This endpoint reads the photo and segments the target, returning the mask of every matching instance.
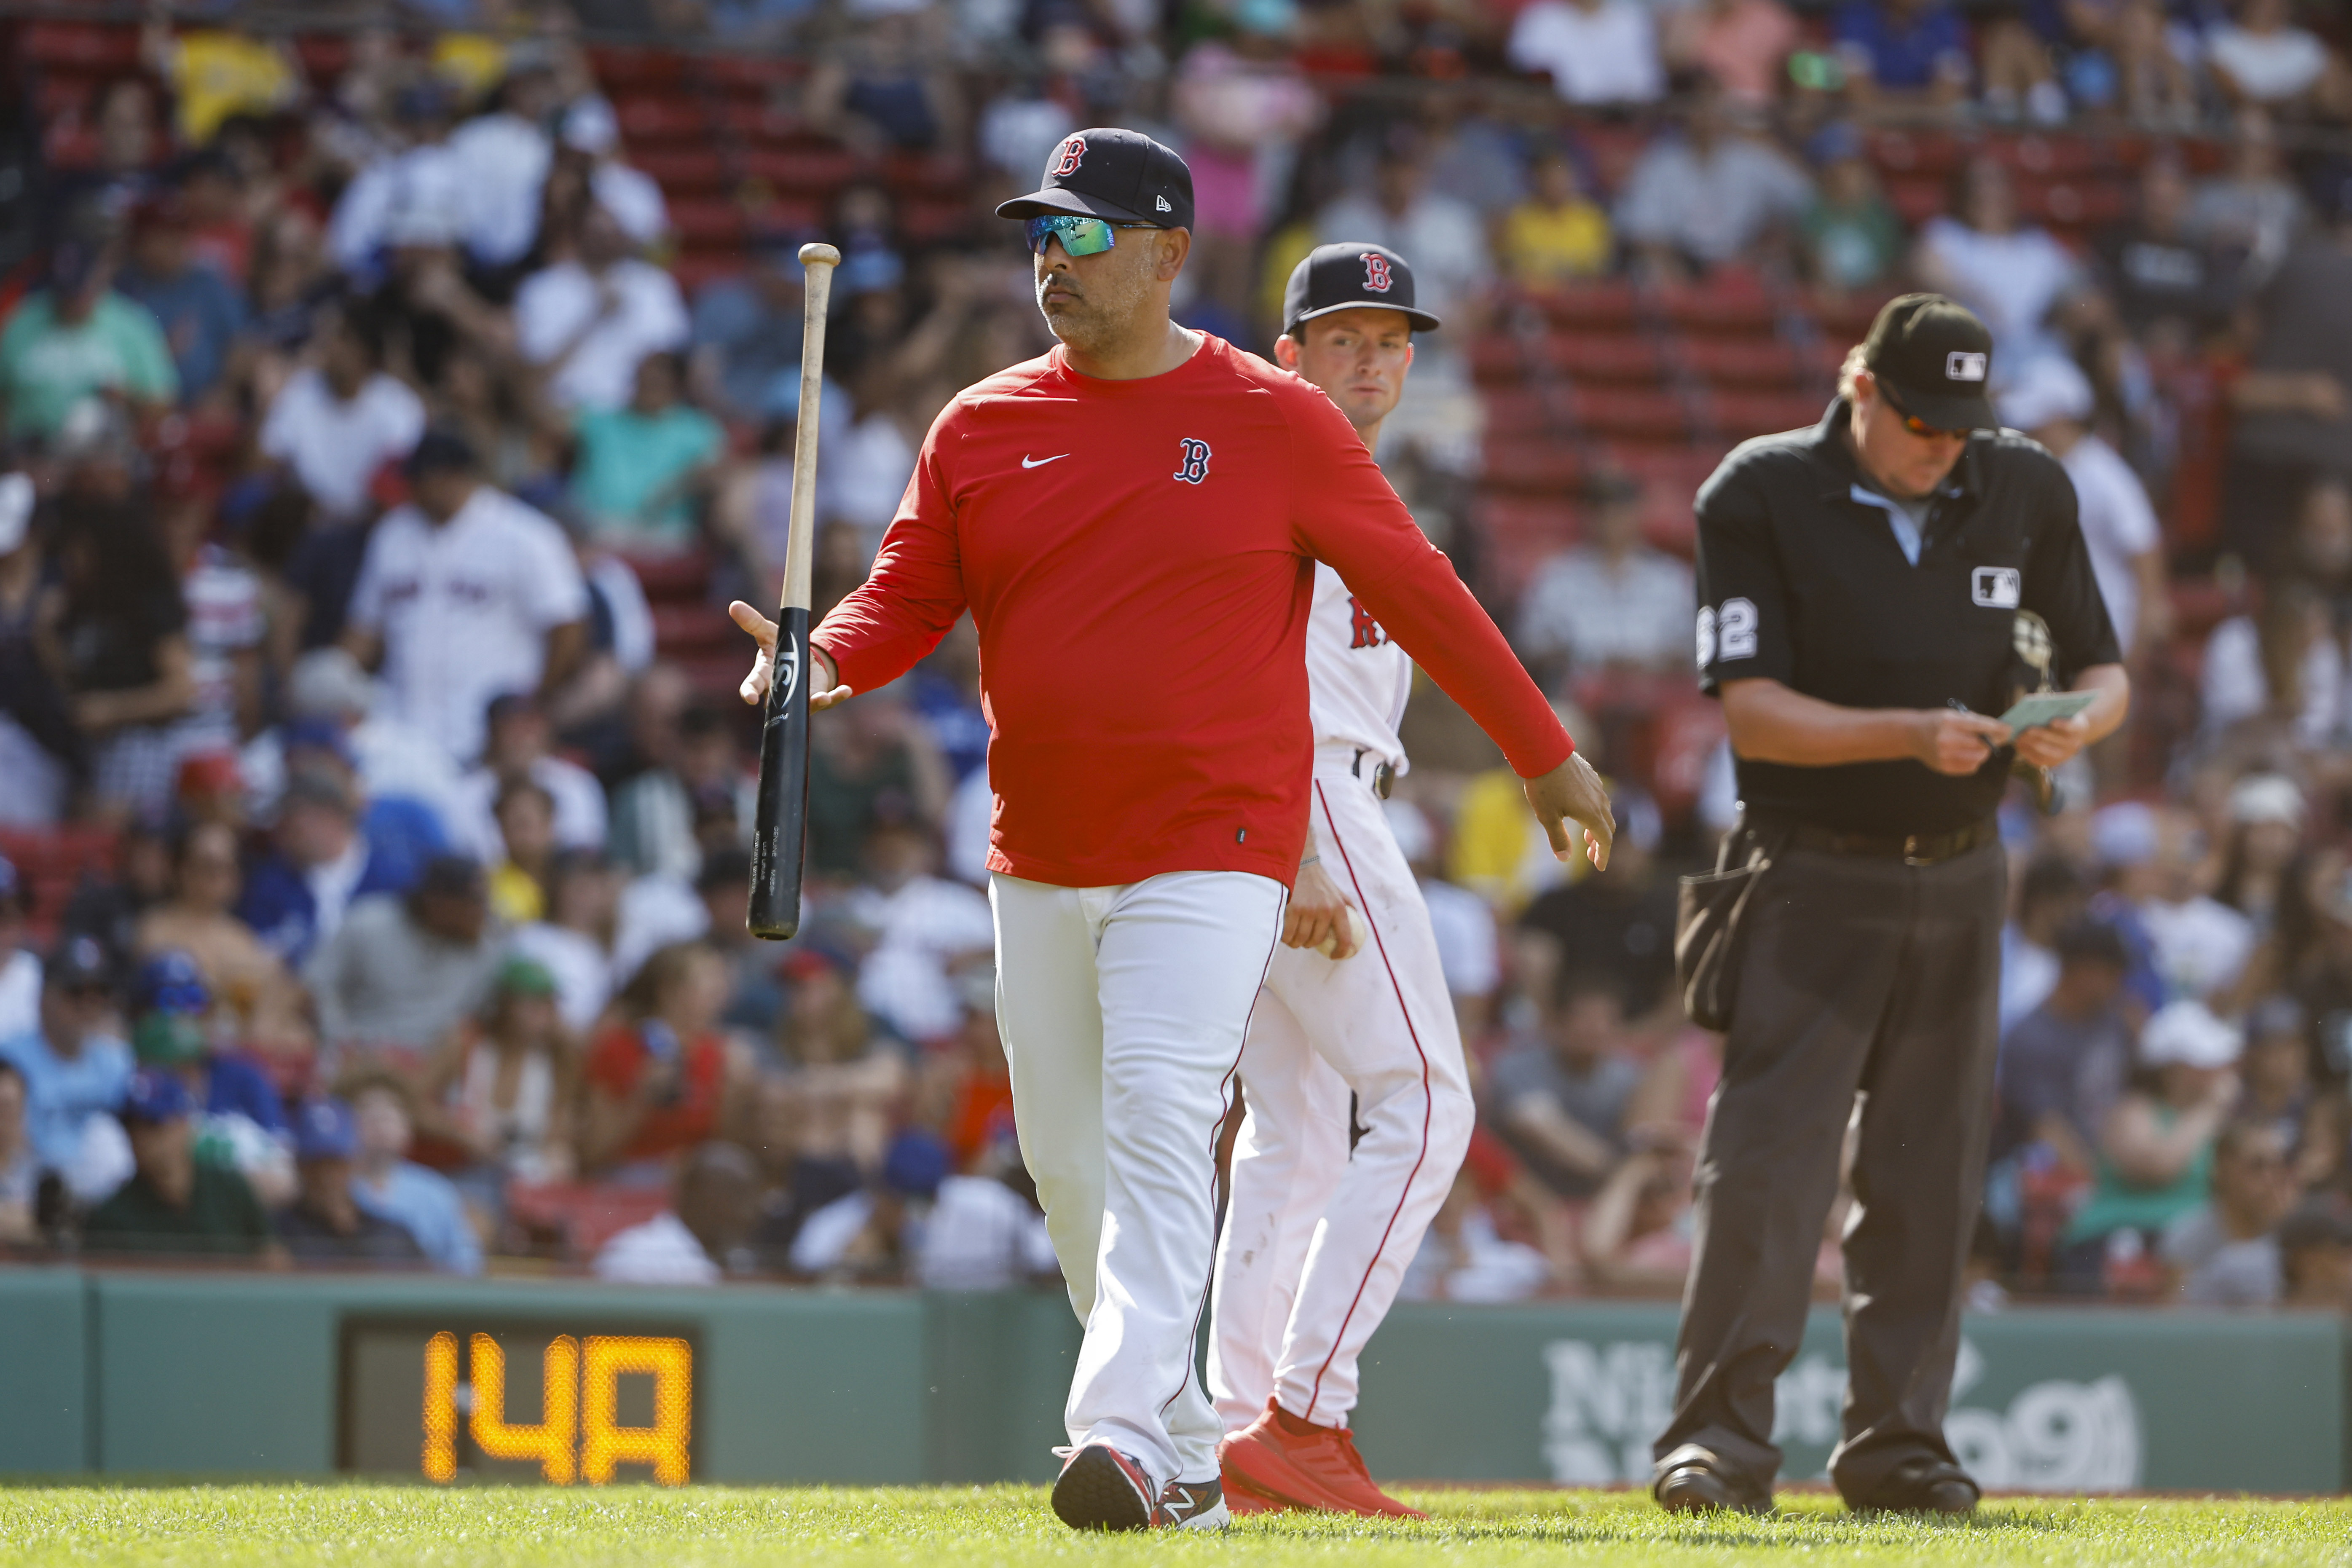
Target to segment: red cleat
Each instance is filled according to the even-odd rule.
[[[1232,1468],[1221,1466],[1224,1497],[1230,1513],[1236,1518],[1279,1513],[1286,1510],[1286,1505],[1247,1486]]]
[[[1427,1515],[1382,1493],[1370,1479],[1346,1427],[1315,1426],[1284,1411],[1270,1398],[1266,1411],[1247,1427],[1228,1436],[1219,1447],[1229,1499],[1248,1491],[1283,1506],[1375,1517],[1423,1519]]]

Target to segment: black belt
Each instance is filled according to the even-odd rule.
[[[1899,836],[1842,832],[1806,825],[1787,825],[1780,827],[1791,847],[1832,855],[1900,860],[1908,866],[1922,867],[1947,861],[1999,840],[1998,822],[1990,816],[1968,826],[1942,834]],[[1773,831],[1769,826],[1759,825],[1767,832]]]
[[[1377,762],[1370,783],[1373,792],[1383,800],[1388,799],[1391,793],[1395,772],[1392,766],[1385,761]],[[1364,757],[1369,754],[1368,750],[1358,748],[1355,752],[1350,770],[1352,775],[1361,779],[1363,775],[1361,766]]]

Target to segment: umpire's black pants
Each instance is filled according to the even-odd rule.
[[[1749,901],[1722,1079],[1710,1105],[1696,1173],[1696,1251],[1678,1336],[1675,1410],[1654,1448],[1659,1473],[1696,1458],[1711,1464],[1736,1487],[1766,1492],[1782,1459],[1772,1439],[1775,1381],[1800,1348],[1822,1227],[1836,1194],[1843,1138],[1861,1094],[1859,1141],[1853,1176],[1857,1201],[1844,1235],[1845,1327],[1850,1382],[1831,1475],[1849,1502],[1865,1501],[1896,1468],[1913,1459],[1953,1460],[1942,1431],[1958,1342],[1960,1282],[1981,1195],[1998,1034],[1997,994],[2006,869],[2000,847],[1990,844],[1936,865],[1798,850],[1781,852]]]

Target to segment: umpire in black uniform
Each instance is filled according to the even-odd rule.
[[[2128,684],[2077,524],[2076,495],[2062,465],[2032,440],[1999,429],[1986,395],[1993,344],[1977,317],[1939,295],[1908,295],[1889,303],[1841,371],[1838,398],[1817,426],[1742,444],[1698,491],[1697,658],[1703,685],[1723,703],[1744,806],[1728,864],[1768,856],[1732,949],[1730,1019],[1723,1074],[1707,1118],[1696,1174],[1696,1247],[1679,1332],[1675,1413],[1655,1447],[1654,1496],[1669,1510],[1768,1509],[1781,1453],[1772,1443],[1774,1382],[1800,1347],[1818,1245],[1838,1184],[1842,1142],[1860,1100],[1853,1209],[1843,1237],[1849,1390],[1830,1473],[1850,1507],[1958,1513],[1974,1509],[1979,1489],[1958,1465],[1942,1432],[1958,1346],[1962,1271],[1979,1204],[1998,1037],[1996,1003],[2006,868],[1993,818],[2014,760],[2053,768],[2122,722]],[[2084,714],[2013,736],[1999,721],[2020,684],[2015,642],[2021,610],[2047,622],[2060,687],[2096,693]]]

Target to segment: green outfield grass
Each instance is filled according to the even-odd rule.
[[[1485,1568],[1543,1561],[1588,1564],[2352,1564],[2352,1502],[2000,1500],[1960,1524],[1852,1518],[1824,1498],[1798,1498],[1774,1519],[1699,1521],[1664,1517],[1637,1496],[1572,1492],[1407,1490],[1434,1515],[1429,1522],[1390,1526],[1293,1516],[1244,1521],[1225,1536],[1077,1537],[1059,1526],[1036,1488],[604,1489],[435,1489],[409,1486],[264,1484],[218,1487],[67,1485],[0,1489],[0,1564],[185,1564],[192,1568],[462,1564],[556,1568],[640,1563],[651,1568],[730,1568],[740,1564],[1144,1563],[1228,1562],[1249,1568],[1409,1563]]]

